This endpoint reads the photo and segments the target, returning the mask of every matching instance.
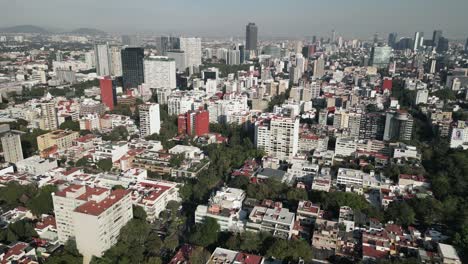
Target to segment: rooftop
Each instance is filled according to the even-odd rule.
[[[85,203],[75,209],[75,212],[77,212],[85,214],[97,216],[101,214],[118,202],[124,198],[127,194],[130,194],[130,191],[126,190],[118,189],[113,191],[112,190],[111,194],[101,201],[97,202],[93,200]]]

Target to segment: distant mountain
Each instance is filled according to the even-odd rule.
[[[9,33],[37,33],[44,34],[49,33],[47,30],[41,27],[30,25],[20,25],[16,26],[8,27],[4,28],[0,28],[0,32]]]
[[[74,30],[68,33],[74,34],[85,35],[94,35],[92,36],[101,35],[106,35],[107,33],[103,31],[97,29],[89,28],[81,28]]]

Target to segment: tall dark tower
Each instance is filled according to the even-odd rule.
[[[257,49],[258,27],[254,24],[256,23],[249,23],[246,27],[246,45],[245,49],[251,51],[256,51]]]
[[[127,89],[128,88],[136,88],[144,82],[144,72],[143,65],[144,53],[144,49],[139,47],[127,47],[121,51],[123,80],[123,88]]]
[[[433,36],[432,43],[433,41],[433,46],[437,48],[439,45],[440,40],[442,36],[442,30],[436,30],[433,32]]]
[[[395,48],[397,41],[397,33],[390,33],[388,37],[388,46],[393,47],[391,48]]]

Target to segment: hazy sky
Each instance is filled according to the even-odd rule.
[[[424,31],[426,36],[432,35],[433,29],[442,29],[448,38],[468,38],[468,0],[291,0],[86,0],[0,0],[0,26],[7,26],[29,24],[46,27],[69,29],[81,27],[90,27],[115,32],[145,32],[183,34],[206,36],[243,36],[246,22],[253,21],[259,26],[259,36],[281,36],[302,37],[308,35],[329,35],[332,29],[346,37],[371,37],[374,32],[381,32],[381,37],[386,37],[388,33],[394,31],[412,37],[414,31]]]

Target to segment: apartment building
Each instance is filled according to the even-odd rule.
[[[249,216],[248,221],[246,225],[246,230],[255,232],[262,231],[271,233],[273,236],[284,239],[290,239],[293,231],[295,219],[295,214],[290,212],[287,208],[284,208],[277,206],[273,208],[270,208],[262,206],[255,206],[251,212]]]
[[[53,131],[37,137],[38,148],[40,152],[51,147],[56,146],[57,146],[58,150],[64,150],[71,147],[73,144],[74,140],[78,138],[79,137],[79,133],[75,131],[61,130],[57,130]]]
[[[108,249],[117,242],[120,230],[129,220],[133,218],[132,203],[130,191],[120,189],[112,191],[110,189],[97,187],[91,187],[80,185],[70,185],[62,190],[52,194],[59,242],[64,245],[68,239],[73,238],[76,240],[77,248],[84,258],[84,263],[88,263],[93,256],[101,257],[104,251]]]
[[[244,222],[246,218],[246,213],[242,209],[242,204],[246,196],[244,190],[224,187],[217,192],[210,200],[208,205],[198,205],[195,212],[195,223],[202,223],[206,217],[214,218],[220,226],[220,231],[228,231],[239,232],[244,230]]]
[[[181,201],[179,194],[178,184],[173,182],[165,181],[141,180],[131,187],[132,191],[132,199],[137,205],[142,207],[147,214],[147,221],[152,222],[156,220],[159,216],[161,212],[165,210],[167,205],[169,201]]]
[[[299,135],[299,118],[292,118],[279,116],[275,116],[270,119],[257,121],[255,125],[255,145],[257,148],[265,150],[267,154],[280,159],[286,160],[290,159],[296,155],[298,151]]]

